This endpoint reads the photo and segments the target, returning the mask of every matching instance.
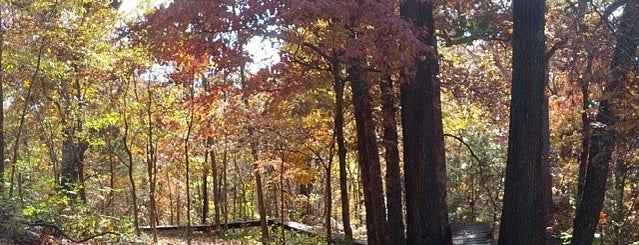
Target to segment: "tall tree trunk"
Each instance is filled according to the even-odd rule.
[[[588,113],[590,105],[590,98],[589,89],[592,72],[592,66],[594,58],[593,51],[588,48],[588,53],[585,70],[583,74],[579,76],[580,85],[582,97],[581,118],[582,123],[581,136],[581,150],[579,158],[579,167],[577,193],[577,207],[584,186],[585,176],[587,169],[590,128],[590,123]],[[578,2],[576,14],[577,18],[577,22],[575,25],[576,33],[587,33],[587,29],[583,24],[585,15],[588,8],[588,0],[579,0]],[[576,63],[580,50],[579,44],[575,43],[575,47],[573,49],[573,56]]]
[[[139,227],[139,211],[137,203],[137,191],[135,182],[133,162],[133,156],[129,146],[127,146],[127,141],[126,137],[123,137],[124,144],[128,159],[128,176],[131,187],[131,193],[132,204],[131,202],[132,207],[133,223],[134,229],[137,236],[140,236],[141,234]]]
[[[331,183],[332,179],[332,173],[331,168],[332,170],[333,154],[334,144],[331,144],[329,157],[324,167],[326,172],[325,181],[325,213],[326,211],[325,218],[325,223],[327,242],[328,245],[332,244],[332,204],[333,200],[332,195],[332,187]]]
[[[548,197],[549,179],[546,161],[548,133],[547,116],[547,104],[545,94],[545,55],[544,18],[545,0],[513,0],[514,31],[513,40],[513,70],[508,155],[506,172],[504,202],[500,230],[499,244],[548,244],[546,231],[549,208]]]
[[[217,207],[215,194],[216,182],[216,168],[214,160],[213,143],[213,139],[211,136],[207,136],[204,142],[205,147],[204,166],[203,165],[202,181],[203,185],[202,190],[203,195],[202,196],[203,205],[201,222],[206,225],[209,212],[209,204],[208,179],[209,171],[212,171],[212,182],[214,189],[214,204],[216,209]],[[202,80],[204,92],[207,93],[210,91],[210,85],[208,79]],[[208,166],[208,160],[211,159],[211,167]],[[216,211],[217,216],[218,211]]]
[[[237,157],[236,154],[233,158],[233,162],[236,174],[237,179],[239,182],[240,189],[241,191],[239,194],[240,198],[239,209],[239,217],[243,219],[247,216],[246,211],[245,204],[246,202],[245,183],[243,179],[243,174],[239,165],[237,161]],[[237,187],[233,190],[237,191]]]
[[[225,232],[228,228],[228,218],[229,216],[227,190],[228,192],[228,180],[227,176],[228,168],[228,147],[225,141],[225,144],[223,153],[222,166],[222,177],[221,182],[218,186],[218,190],[221,190],[221,197],[219,202],[223,203],[220,206],[224,208],[221,211],[224,217],[224,224],[223,228]]]
[[[366,221],[368,241],[369,244],[387,244],[386,238],[386,209],[384,199],[379,156],[376,141],[375,123],[373,119],[372,104],[370,92],[370,86],[364,79],[364,73],[362,68],[358,63],[348,69],[348,75],[351,82],[354,111],[357,133],[358,160],[361,172],[366,213]]]
[[[257,194],[258,211],[260,219],[260,225],[262,237],[262,242],[267,242],[269,239],[269,235],[267,222],[266,217],[266,210],[264,202],[264,198],[263,187],[260,170],[257,162],[259,159],[257,153],[256,147],[252,147],[252,152],[253,160],[255,163],[255,175]]]
[[[396,99],[393,90],[392,78],[388,77],[381,81],[380,85],[382,104],[382,112],[383,138],[382,143],[385,149],[386,175],[386,195],[388,214],[388,228],[389,244],[406,244],[403,217],[402,192],[399,160],[398,139],[396,117],[397,109],[395,105]]]
[[[619,97],[631,68],[635,65],[634,61],[639,40],[635,37],[639,36],[639,12],[637,0],[631,0],[626,3],[616,35],[616,46],[611,63],[611,76],[610,81],[605,88],[596,119],[598,126],[592,128],[592,133],[590,137],[590,144],[588,161],[583,190],[580,196],[573,227],[573,238],[571,244],[575,245],[592,243],[599,220],[599,215],[603,205],[607,176],[612,153],[615,147],[615,126],[618,116],[614,111],[615,98]]]
[[[127,83],[125,90],[123,101],[123,108],[122,113],[124,124],[124,133],[122,137],[122,140],[127,157],[128,162],[126,163],[128,176],[131,187],[132,210],[133,220],[133,224],[136,235],[140,237],[141,233],[139,227],[139,211],[137,203],[137,192],[134,174],[133,156],[129,142],[129,119],[127,111],[128,110],[127,105],[128,90],[129,88]]]
[[[205,144],[205,150],[203,168],[201,179],[202,185],[202,194],[201,199],[202,203],[201,224],[207,224],[207,218],[209,214],[209,210],[208,179],[210,168],[208,165],[208,157],[210,149],[209,150],[210,146],[206,143]],[[215,185],[215,181],[213,184]]]
[[[612,217],[613,222],[617,224],[623,224],[627,216],[627,209],[624,203],[625,195],[625,191],[627,187],[628,169],[626,165],[627,158],[625,157],[627,153],[626,147],[618,145],[616,149],[617,155],[615,163],[614,171],[614,209]],[[613,244],[616,245],[630,243],[624,233],[628,226],[619,226],[615,225],[613,228]],[[617,143],[621,145],[625,143]]]
[[[14,145],[12,149],[13,150],[11,166],[12,166],[11,175],[10,179],[9,196],[11,196],[13,192],[13,187],[14,177],[16,169],[16,165],[18,160],[19,154],[19,145],[22,133],[25,123],[27,113],[30,106],[30,102],[32,97],[32,92],[33,84],[30,84],[25,97],[25,103],[22,111],[20,117],[18,129]],[[41,63],[44,49],[44,45],[41,45],[39,51],[38,55],[36,68],[31,77],[31,81],[34,81],[38,75],[41,69]],[[2,142],[3,146],[2,151],[2,155],[4,156],[4,147],[5,141],[3,137]],[[3,174],[0,177],[0,181],[4,181]],[[4,182],[0,182],[0,185],[4,186]],[[4,164],[4,158],[2,158],[2,163],[0,164]]]
[[[109,177],[109,186],[107,200],[104,207],[108,210],[107,214],[111,216],[115,214],[115,208],[114,204],[115,198],[115,192],[116,170],[116,165],[114,157],[114,147],[112,143],[112,139],[110,135],[108,135],[106,141],[107,141],[108,153]],[[109,130],[112,131],[111,127]]]
[[[175,203],[176,217],[176,225],[180,226],[181,224],[181,198],[180,191],[176,191],[176,199]],[[177,186],[176,189],[179,189]],[[152,225],[152,229],[154,229]]]
[[[583,78],[581,81],[582,107],[581,110],[582,110],[581,114],[582,126],[581,151],[579,161],[578,186],[577,189],[577,206],[579,206],[579,202],[581,198],[584,188],[587,170],[590,141],[590,122],[588,112],[590,105],[590,99],[589,90],[590,80]],[[594,58],[592,54],[589,54],[587,65],[584,77],[589,77],[592,73],[592,64]]]
[[[149,218],[149,225],[151,228],[153,241],[157,243],[156,215],[157,217],[156,206],[156,201],[155,197],[156,187],[157,165],[156,148],[154,144],[153,121],[152,109],[153,103],[153,98],[151,82],[147,82],[147,91],[148,99],[147,97],[146,117],[147,129],[146,156],[149,191],[149,208],[148,212]],[[178,197],[178,206],[179,204],[179,195]],[[179,222],[179,215],[178,217],[178,224]]]
[[[68,196],[72,199],[76,199],[80,195],[81,200],[86,201],[86,198],[83,191],[84,186],[75,186],[78,184],[83,185],[83,165],[84,155],[88,147],[88,142],[79,139],[74,135],[76,134],[75,127],[69,127],[64,130],[65,139],[62,146],[62,165],[61,184],[66,190]],[[76,188],[80,188],[76,192]]]
[[[335,94],[334,123],[334,133],[338,148],[339,170],[340,195],[342,211],[342,222],[345,235],[348,240],[353,237],[350,221],[350,211],[348,191],[347,181],[346,160],[346,156],[347,152],[345,144],[344,127],[344,82],[339,75],[341,68],[337,55],[334,52],[331,62],[331,67],[333,75],[333,87]]]
[[[269,238],[268,226],[266,218],[267,215],[263,189],[263,186],[261,174],[261,168],[258,164],[259,158],[259,142],[255,139],[255,130],[253,125],[248,125],[247,130],[250,141],[250,146],[252,159],[254,163],[254,173],[256,184],[257,199],[258,210],[260,218],[260,225],[262,237],[262,242],[268,242]],[[243,89],[246,89],[245,64],[240,67],[240,82]],[[246,108],[249,108],[248,96],[243,94],[243,102]]]
[[[168,190],[169,207],[170,213],[170,225],[175,225],[175,208],[172,189],[171,187],[171,183],[168,171],[164,173],[166,173],[166,177]]]
[[[439,82],[436,77],[438,72],[438,60],[437,47],[434,34],[433,5],[432,1],[407,0],[401,6],[400,11],[403,18],[418,27],[427,30],[419,39],[425,44],[432,47],[417,56],[424,59],[415,59],[415,72],[414,77],[401,84],[401,108],[404,146],[404,170],[406,194],[407,244],[450,244],[451,240],[446,199],[446,175],[445,158]]]
[[[187,208],[186,214],[187,220],[187,244],[190,245],[192,240],[191,219],[191,212],[190,173],[190,159],[189,155],[190,149],[190,138],[193,127],[194,111],[193,106],[189,106],[188,110],[188,114],[186,119],[187,129],[186,136],[184,140],[184,150],[185,172],[185,181]],[[188,100],[194,100],[194,90],[192,82],[187,88]]]
[[[20,148],[20,142],[25,124],[26,120],[26,116],[29,108],[32,95],[32,87],[34,86],[29,86],[26,97],[24,106],[21,113],[17,131],[13,147],[12,148],[11,172],[10,174],[9,189],[9,196],[13,195],[14,182],[15,174],[17,168],[17,164],[19,156]]]
[[[220,191],[218,171],[217,172],[218,166],[218,161],[216,152],[213,150],[210,152],[211,156],[211,167],[212,173],[213,191],[214,213],[215,211],[214,218],[214,223],[217,229],[218,226],[219,228],[220,222],[220,217],[221,213],[220,206],[220,194],[219,196]]]
[[[5,181],[4,177],[5,169],[5,146],[4,123],[4,107],[5,106],[0,106],[0,198],[4,193],[4,185]],[[4,48],[4,31],[3,27],[4,23],[4,6],[0,4],[0,102],[4,105],[4,89],[3,91],[4,83]]]

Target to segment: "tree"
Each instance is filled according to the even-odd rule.
[[[188,109],[187,115],[184,117],[187,125],[185,138],[184,139],[184,151],[185,173],[186,199],[187,197],[187,244],[191,245],[191,238],[192,234],[191,225],[191,202],[190,173],[191,175],[190,166],[191,166],[190,161],[189,153],[190,149],[190,140],[191,134],[193,130],[193,122],[194,114],[193,107],[191,104]],[[194,98],[195,89],[193,86],[194,81],[189,84],[188,83],[183,86],[187,86],[186,90],[187,95],[185,95],[186,99],[186,103],[192,102]]]
[[[334,131],[337,147],[339,170],[339,175],[340,197],[342,211],[341,213],[345,236],[349,238],[353,237],[350,219],[350,210],[347,181],[347,169],[346,154],[347,156],[346,142],[344,134],[344,89],[345,85],[344,81],[340,75],[341,71],[340,62],[336,53],[334,52],[331,61],[331,72],[333,76],[333,90],[335,93],[335,101],[333,119],[334,117]]]
[[[134,174],[134,163],[133,154],[131,149],[129,136],[130,132],[130,117],[128,114],[129,108],[127,108],[128,102],[127,97],[130,85],[130,79],[125,79],[126,82],[124,95],[122,105],[122,119],[123,123],[124,131],[121,138],[124,149],[126,153],[126,160],[122,160],[123,164],[127,166],[127,173],[131,187],[130,194],[131,194],[132,206],[133,225],[137,236],[141,235],[140,234],[139,223],[139,208],[137,202],[138,202],[137,191]]]
[[[380,85],[382,105],[382,121],[383,129],[382,144],[385,150],[384,156],[386,164],[386,174],[385,179],[387,208],[388,212],[388,230],[389,244],[405,244],[405,230],[403,214],[401,176],[400,159],[398,145],[398,138],[396,117],[397,111],[396,104],[397,101],[394,94],[393,83],[392,78],[389,76],[381,81]]]
[[[616,124],[620,117],[619,112],[615,108],[631,73],[631,69],[636,63],[635,59],[637,51],[639,31],[639,4],[634,1],[626,1],[616,35],[616,45],[610,67],[611,72],[610,79],[603,92],[603,100],[601,98],[595,125],[590,136],[590,143],[588,151],[587,165],[585,175],[579,175],[580,183],[583,182],[583,190],[578,197],[578,205],[573,226],[573,238],[570,244],[591,244],[599,221],[604,201],[608,171],[613,152],[615,148],[616,132]]]
[[[4,152],[5,148],[5,143],[4,120],[4,105],[0,109],[0,196],[4,194],[4,184],[5,162],[4,164],[5,154]],[[4,85],[4,66],[3,62],[4,50],[4,29],[3,25],[4,21],[4,7],[0,4],[0,102],[4,103],[4,94],[5,94],[3,89]]]
[[[499,244],[548,244],[546,231],[550,200],[545,195],[550,194],[550,186],[546,184],[550,177],[547,168],[547,157],[546,153],[548,128],[547,123],[547,106],[545,94],[545,38],[544,33],[545,19],[545,0],[528,1],[524,0],[515,0],[512,7],[514,24],[513,43],[511,105],[508,145],[508,153],[506,171],[504,201],[500,230]]]
[[[366,213],[367,234],[368,242],[372,244],[386,244],[385,232],[387,223],[386,216],[386,209],[381,178],[381,169],[375,134],[375,125],[372,112],[373,106],[370,91],[371,87],[368,81],[365,80],[364,68],[357,64],[348,69],[348,74],[352,89],[353,103],[357,133],[357,138],[358,160],[362,174],[362,180]]]
[[[407,0],[401,6],[400,11],[403,18],[424,33],[417,40],[428,46],[415,55],[414,68],[414,74],[404,74],[406,79],[401,85],[401,107],[403,134],[404,156],[404,170],[406,194],[407,244],[447,244],[451,241],[446,198],[446,176],[444,145],[439,82],[437,78],[438,68],[438,60],[437,47],[434,34],[433,3],[425,1]]]

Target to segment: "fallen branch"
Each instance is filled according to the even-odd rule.
[[[38,221],[34,223],[23,222],[25,225],[33,227],[45,227],[52,228],[64,238],[69,240],[75,243],[81,243],[86,242],[95,238],[106,235],[112,235],[119,236],[120,234],[118,233],[109,231],[96,234],[86,237],[87,238],[77,239],[73,238],[65,233],[60,227],[54,224],[41,221]]]

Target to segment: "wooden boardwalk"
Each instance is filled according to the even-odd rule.
[[[466,223],[464,224],[451,224],[451,232],[454,245],[495,245],[490,225],[486,223]],[[323,231],[314,227],[300,223],[291,221],[281,222],[273,220],[268,220],[268,226],[275,225],[284,229],[293,231],[312,236],[320,237],[324,239],[327,239]],[[246,221],[238,221],[217,225],[208,224],[202,225],[192,225],[191,228],[194,231],[213,231],[225,229],[239,229],[249,227],[255,227],[260,226],[260,220],[248,220]],[[364,245],[368,242],[364,240],[347,240],[342,234],[333,234],[330,239],[331,243],[342,244]],[[158,231],[173,231],[186,230],[187,226],[166,225],[156,226]],[[148,232],[152,228],[148,226],[144,226],[139,229]]]
[[[301,223],[290,221],[280,223],[282,222],[275,222],[275,224],[285,229],[290,230],[309,235],[321,237],[326,239],[326,235],[321,231],[311,226],[306,225]],[[347,240],[345,236],[340,234],[332,234],[330,241],[337,244],[349,244],[362,245],[367,244],[368,241],[355,239],[356,240]]]
[[[246,221],[240,221],[230,222],[226,224],[215,225],[213,224],[206,224],[192,225],[190,226],[193,231],[214,231],[226,229],[237,229],[249,227],[255,227],[260,226],[260,220],[248,220]],[[155,228],[159,231],[173,231],[186,230],[188,226],[180,225],[160,225]],[[143,226],[139,228],[146,232],[151,231],[151,226]],[[273,225],[275,221],[271,220],[267,220],[268,225]]]
[[[260,226],[260,220],[248,220],[246,221],[236,221],[218,225],[208,224],[192,225],[190,226],[193,231],[216,231],[226,229],[239,229],[249,227],[256,227]],[[281,222],[273,220],[268,220],[267,222],[269,226],[275,225],[284,229],[301,233],[326,239],[325,233],[311,226],[296,222],[291,221]],[[364,245],[368,243],[364,240],[353,240],[351,241],[347,240],[345,236],[338,234],[333,234],[330,239],[332,243],[341,244],[345,244]],[[175,231],[186,230],[187,227],[183,225],[160,225],[155,228],[159,231]],[[141,226],[140,230],[147,232],[151,231],[151,226]]]
[[[466,223],[462,224],[451,224],[451,231],[453,243],[455,245],[491,245],[495,244],[494,241],[492,231],[488,223]]]

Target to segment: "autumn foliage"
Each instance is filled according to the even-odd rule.
[[[639,151],[639,91],[636,58],[639,12],[636,1],[500,1],[494,0],[460,1],[301,0],[135,1],[87,0],[82,1],[0,0],[0,81],[2,85],[0,191],[0,233],[7,227],[19,227],[39,219],[50,223],[76,238],[113,231],[119,234],[96,237],[102,242],[125,241],[149,242],[166,236],[154,226],[210,224],[217,239],[237,237],[244,242],[314,243],[296,233],[266,227],[271,220],[299,222],[313,226],[321,236],[344,234],[346,239],[367,239],[369,244],[445,244],[451,241],[449,223],[489,222],[497,241],[518,243],[523,235],[538,243],[559,240],[576,244],[630,244],[639,240]],[[261,230],[227,231],[226,222],[261,220]],[[528,17],[512,8],[532,9],[523,4],[535,4],[538,16]],[[539,216],[519,215],[522,209],[536,209]],[[531,29],[518,27],[536,23],[536,34],[526,33]],[[525,223],[532,233],[516,232]],[[199,236],[184,232],[184,242]],[[149,237],[138,228],[149,225]]]

